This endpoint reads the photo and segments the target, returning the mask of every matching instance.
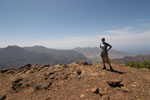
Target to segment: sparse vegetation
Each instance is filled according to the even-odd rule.
[[[146,68],[150,70],[150,61],[145,61],[147,60],[144,61],[141,63],[133,61],[131,61],[127,64],[128,66],[140,69],[141,68]]]

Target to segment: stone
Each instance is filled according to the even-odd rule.
[[[98,88],[92,88],[91,91],[96,94],[99,94],[101,96],[103,95],[100,93],[100,89]]]
[[[0,100],[6,100],[6,95],[5,95],[1,97]]]
[[[19,78],[17,79],[12,83],[18,83],[23,80],[23,78]]]
[[[14,90],[18,89],[18,88],[22,87],[22,83],[20,83],[23,79],[24,78],[19,78],[15,80],[12,84],[12,85],[11,89]]]
[[[82,98],[86,96],[83,94],[80,95],[81,99]]]
[[[38,90],[42,89],[40,85],[36,86],[34,90]]]
[[[81,70],[77,70],[77,74],[80,75],[82,74],[82,71]]]
[[[1,70],[0,73],[4,73],[10,70],[5,69],[7,70]]]
[[[124,92],[129,92],[129,89],[125,87],[123,87],[120,89]]]
[[[79,61],[79,65],[89,65],[87,61],[81,60]]]
[[[48,82],[50,83],[45,84],[44,89],[48,89],[52,84],[52,82]]]
[[[110,85],[108,86],[115,87],[119,87],[119,88],[125,85],[121,84],[121,81],[108,81],[106,82]]]

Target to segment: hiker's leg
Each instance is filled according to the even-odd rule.
[[[106,69],[105,61],[104,56],[103,52],[102,54],[101,52],[101,57],[103,64],[103,69]]]
[[[110,70],[113,70],[112,66],[111,65],[111,64],[108,54],[106,55],[108,66],[109,64]]]
[[[113,69],[111,65],[111,62],[109,61],[107,62],[110,68],[110,70],[114,70]]]
[[[103,69],[106,69],[105,61],[103,61]]]
[[[103,68],[104,69],[106,69],[105,61],[103,57],[102,56]]]

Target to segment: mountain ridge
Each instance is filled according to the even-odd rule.
[[[124,63],[129,63],[131,61],[142,63],[144,61],[150,61],[150,55],[139,55],[135,56],[126,56],[122,58],[116,59],[112,59],[112,61],[114,61]]]
[[[76,61],[78,62],[80,60],[86,60],[90,62],[91,61],[87,59],[89,58],[86,58],[83,54],[76,52],[72,50],[64,51],[66,50],[52,50],[52,53],[50,50],[50,53],[44,52],[40,51],[42,52],[37,52],[30,50],[25,49],[27,48],[23,48],[16,46],[9,46],[5,48],[3,48],[0,52],[0,69],[7,68],[23,66],[26,64],[30,63],[33,64],[41,64],[39,65],[48,64],[53,64],[51,65],[60,64],[68,64],[74,62],[72,61]]]

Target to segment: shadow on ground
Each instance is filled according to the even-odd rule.
[[[123,72],[115,70],[111,70],[107,69],[107,71],[108,71],[120,74],[125,74],[127,72]]]

